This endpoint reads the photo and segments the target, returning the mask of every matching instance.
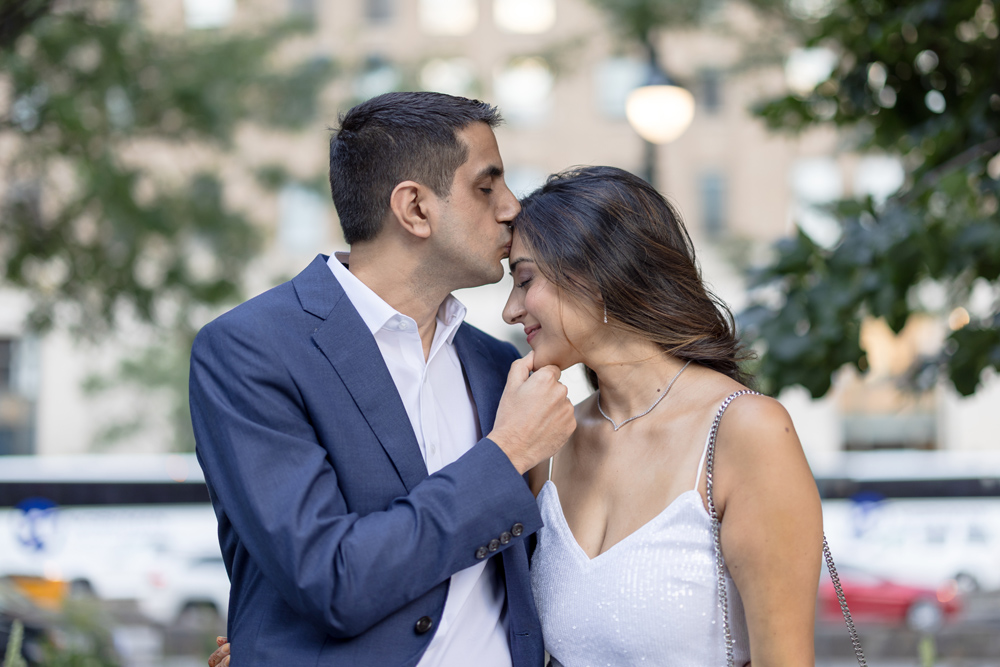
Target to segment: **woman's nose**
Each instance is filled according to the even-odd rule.
[[[512,292],[506,303],[502,313],[503,318],[506,323],[512,325],[516,323],[518,319],[522,316],[524,311],[519,298]]]

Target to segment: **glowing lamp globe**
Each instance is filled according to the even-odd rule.
[[[630,92],[626,101],[626,116],[633,129],[645,140],[655,144],[664,144],[674,140],[683,134],[693,120],[695,107],[694,96],[687,90],[677,85],[648,85],[639,87]]]

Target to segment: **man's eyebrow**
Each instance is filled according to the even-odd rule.
[[[503,176],[504,172],[503,168],[496,165],[489,165],[480,170],[476,177],[476,180],[486,177],[494,178]]]
[[[519,263],[525,262],[529,262],[534,263],[533,259],[526,257],[521,257],[517,259],[509,262],[509,264],[511,275],[515,270]]]

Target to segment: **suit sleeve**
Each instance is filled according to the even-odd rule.
[[[190,399],[198,453],[219,512],[224,513],[252,559],[291,607],[340,639],[357,636],[404,605],[425,594],[456,572],[478,563],[476,550],[520,522],[524,533],[504,548],[519,542],[542,525],[535,500],[520,474],[496,444],[485,437],[460,459],[432,475],[381,511],[362,516],[349,512],[339,488],[337,476],[317,438],[293,378],[263,336],[247,327],[219,326],[219,320],[203,329],[194,343],[191,362]]]

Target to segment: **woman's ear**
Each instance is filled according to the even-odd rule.
[[[403,181],[396,185],[390,196],[390,207],[392,214],[392,219],[407,232],[419,238],[425,239],[430,236],[431,228],[429,217],[433,204],[434,195],[428,188],[414,181]]]

